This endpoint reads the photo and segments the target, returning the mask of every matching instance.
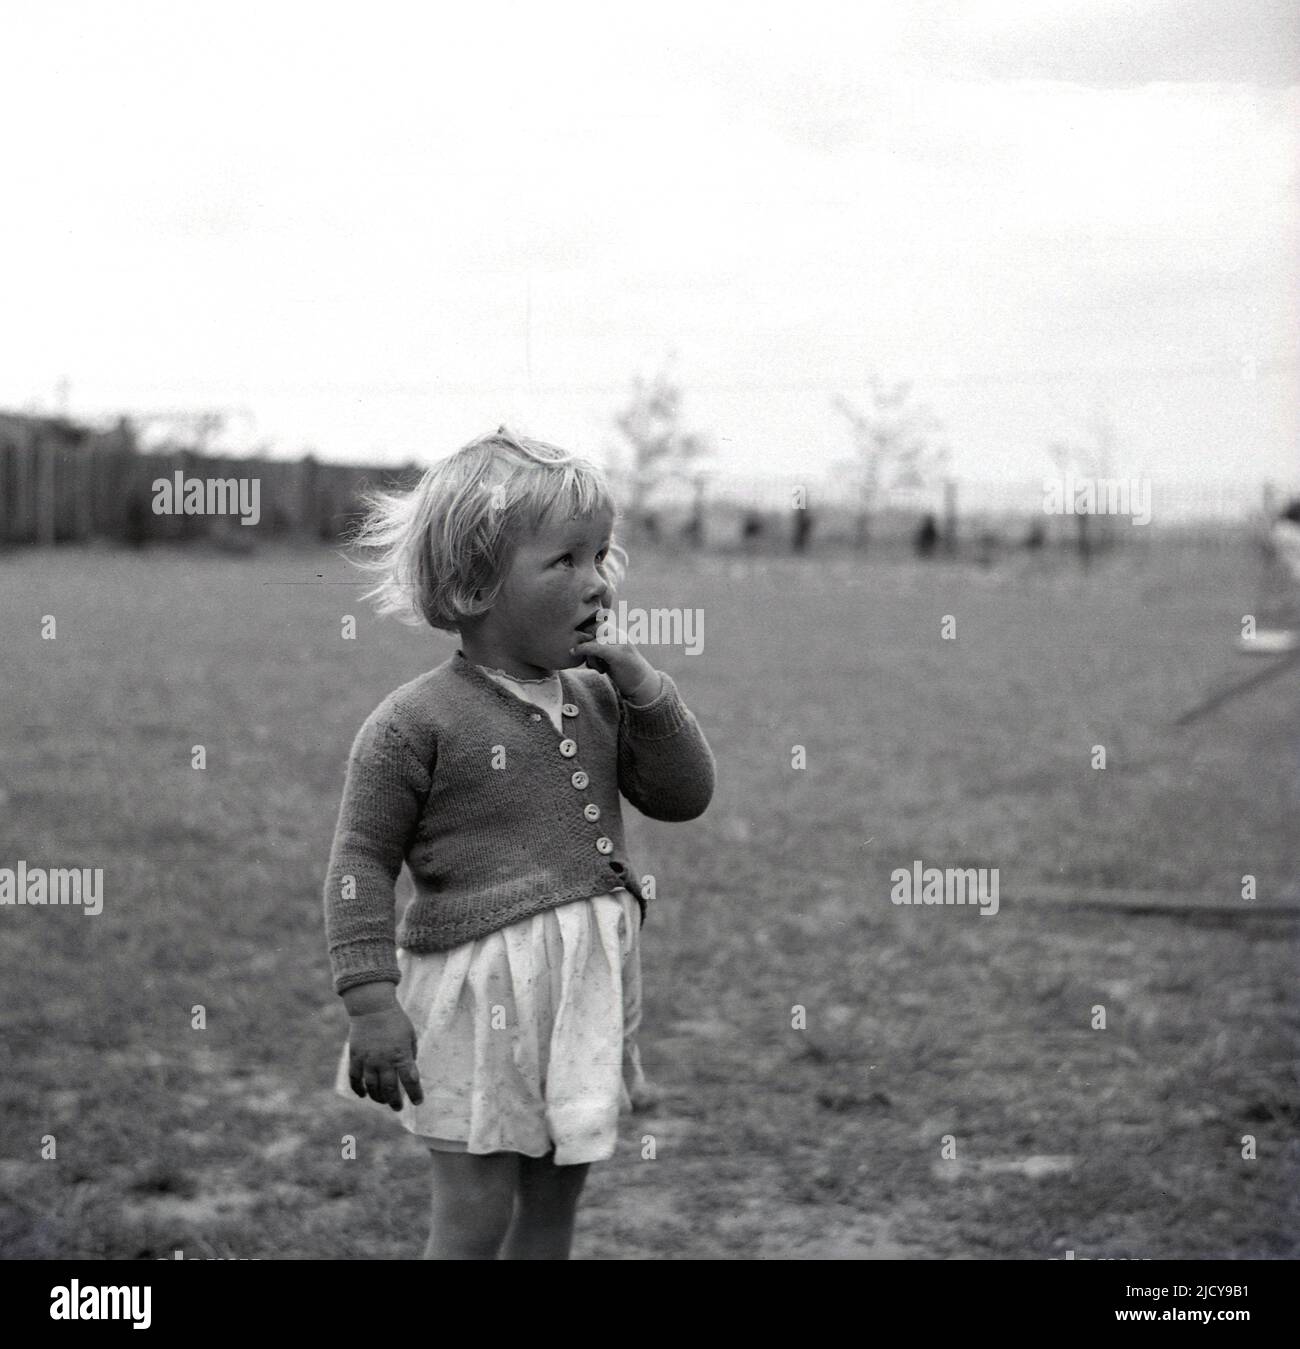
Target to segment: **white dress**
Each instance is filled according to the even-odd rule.
[[[563,1165],[605,1160],[616,1151],[618,1118],[631,1110],[631,1094],[645,1088],[636,1037],[641,1017],[638,901],[623,887],[549,909],[446,952],[421,954],[399,948],[397,999],[415,1027],[423,1103],[415,1106],[403,1095],[399,1121],[434,1149],[482,1154],[508,1150],[540,1158],[555,1148],[554,1163]],[[562,734],[562,692],[557,674],[544,681],[519,681],[479,666],[487,676],[547,713]],[[348,1080],[349,1054],[345,1043],[335,1083],[336,1091],[357,1102]]]

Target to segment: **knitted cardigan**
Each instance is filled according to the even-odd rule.
[[[564,737],[539,710],[491,680],[458,650],[448,661],[390,693],[365,721],[353,742],[324,888],[325,927],[335,991],[372,981],[400,982],[396,946],[416,952],[445,951],[558,905],[625,887],[638,898],[644,923],[646,900],[625,849],[619,793],[650,818],[683,822],[701,816],[711,799],[716,771],[712,751],[670,677],[661,672],[661,691],[649,705],[630,705],[606,676],[585,667],[562,670]],[[399,924],[395,922],[395,884],[404,860],[411,871],[416,891]]]

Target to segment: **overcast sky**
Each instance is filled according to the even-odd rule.
[[[229,444],[371,462],[436,459],[501,420],[604,459],[632,376],[672,361],[693,427],[711,435],[722,468],[787,473],[843,457],[849,444],[831,396],[862,397],[866,372],[907,379],[943,421],[955,471],[968,479],[1037,478],[1051,466],[1043,446],[1102,406],[1118,431],[1117,473],[1295,479],[1297,464],[1297,7],[1292,0],[1018,0],[1007,3],[651,3],[288,4],[3,3],[4,52],[0,104],[0,406],[56,408],[61,377],[73,416],[134,409],[213,408],[232,412]]]

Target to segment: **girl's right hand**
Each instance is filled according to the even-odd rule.
[[[402,1109],[402,1088],[414,1105],[422,1103],[423,1095],[416,1063],[417,1039],[412,1023],[401,1007],[395,1004],[381,1010],[352,1014],[350,1022],[349,1049],[349,1078],[352,1089],[359,1096],[387,1104],[395,1111]]]

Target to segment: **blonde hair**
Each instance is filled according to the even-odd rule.
[[[570,518],[586,518],[603,509],[619,514],[605,473],[594,463],[551,444],[514,435],[505,426],[477,438],[428,468],[411,491],[372,491],[365,494],[366,514],[348,542],[368,556],[348,559],[378,581],[363,597],[374,601],[376,610],[412,625],[426,623],[438,629],[456,632],[464,621],[487,612],[496,601],[518,545],[545,522],[566,509]],[[627,554],[612,538],[603,568],[612,588],[618,589],[626,572]]]

